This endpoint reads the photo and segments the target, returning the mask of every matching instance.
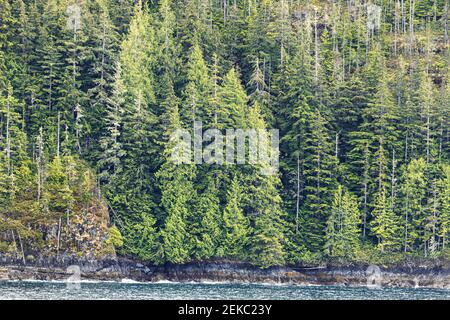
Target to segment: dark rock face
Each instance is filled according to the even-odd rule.
[[[57,260],[36,259],[35,264],[24,266],[15,261],[10,261],[0,258],[0,280],[24,280],[28,279],[43,280],[66,280],[72,273],[68,272],[67,267],[74,264],[80,268],[82,280],[120,281],[122,279],[132,279],[138,281],[157,281],[166,280],[178,282],[194,281],[199,282],[207,281],[220,282],[239,282],[244,283],[253,282],[276,283],[327,285],[365,286],[371,280],[366,266],[325,267],[303,268],[278,267],[263,270],[243,263],[229,262],[216,262],[194,263],[182,265],[171,265],[155,266],[123,258],[119,259],[89,260],[77,259],[73,257],[64,257]],[[381,268],[377,279],[380,286],[393,287],[415,287],[420,286],[440,288],[450,288],[450,269],[441,267],[399,266],[401,267]]]

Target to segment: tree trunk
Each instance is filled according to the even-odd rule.
[[[61,228],[62,218],[60,216],[58,225],[57,242],[57,260],[59,257],[60,244]]]
[[[297,155],[297,187],[296,206],[296,231],[297,235],[299,231],[299,214],[300,196],[300,166],[299,155]]]
[[[21,249],[22,255],[22,257],[24,265],[26,265],[26,261],[24,252],[23,243],[19,232],[17,233],[18,235],[19,241]]]

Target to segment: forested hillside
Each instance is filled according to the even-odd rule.
[[[448,18],[449,0],[152,0],[0,0],[0,252],[28,259],[69,253],[85,256],[117,253],[156,264],[214,260],[234,260],[250,262],[260,267],[326,261],[357,262],[397,262],[407,257],[440,258],[450,257],[450,80]],[[280,170],[278,175],[261,175],[258,165],[174,164],[169,157],[174,146],[168,137],[177,129],[192,129],[194,120],[202,121],[205,128],[280,129]]]

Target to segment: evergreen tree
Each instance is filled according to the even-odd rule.
[[[158,82],[156,90],[156,95],[160,102],[167,98],[165,90],[168,86],[166,82],[169,78],[172,83],[176,81],[176,77],[181,68],[181,46],[176,40],[176,16],[173,10],[171,1],[165,0],[160,2],[156,21],[156,32],[155,30],[156,40],[158,43],[156,56],[157,62],[155,74]],[[165,111],[163,110],[159,109],[158,115]]]
[[[57,225],[57,233],[55,239],[53,239],[53,247],[59,252],[61,245],[61,237],[63,218],[67,219],[73,208],[74,202],[74,196],[69,184],[67,172],[60,157],[55,157],[48,167],[46,179],[46,185],[42,200],[42,209],[48,223]]]
[[[282,207],[282,201],[277,189],[280,182],[277,172],[278,168],[274,168],[272,164],[266,162],[270,159],[264,159],[264,153],[267,153],[268,157],[274,156],[274,150],[269,142],[270,134],[266,131],[266,125],[259,108],[259,104],[254,104],[249,111],[248,116],[249,127],[256,129],[258,133],[259,147],[258,151],[260,158],[258,162],[246,177],[249,181],[245,184],[249,186],[245,194],[249,194],[249,214],[252,225],[250,237],[250,259],[256,264],[264,268],[276,265],[282,265],[285,263],[286,253],[284,248],[285,242],[285,214]]]
[[[193,121],[211,120],[212,115],[208,104],[211,91],[211,81],[210,83],[208,68],[203,58],[199,44],[194,44],[191,50],[187,67],[187,83],[184,92],[184,104],[181,112],[182,119],[187,124],[195,122]]]
[[[318,246],[323,247],[325,225],[330,207],[331,192],[336,182],[336,178],[332,172],[335,161],[332,153],[333,149],[332,143],[328,133],[325,120],[319,110],[310,116],[313,116],[310,132],[306,133],[304,150],[307,152],[304,159],[303,170],[303,174],[305,178],[304,192],[305,196],[304,204],[302,208],[302,217],[301,226],[303,234],[305,238],[314,250],[319,250]]]
[[[165,160],[156,175],[159,181],[161,192],[161,203],[165,211],[166,218],[161,232],[163,244],[164,256],[165,260],[172,263],[182,263],[188,261],[192,243],[191,239],[192,235],[187,233],[190,229],[188,222],[189,215],[192,211],[193,207],[193,202],[196,198],[193,183],[196,173],[193,164],[185,162],[193,161],[190,159],[182,159],[185,155],[183,151],[190,150],[190,146],[177,134],[177,130],[182,129],[177,105],[173,108],[168,110],[168,116],[169,122],[166,134],[169,138],[165,146],[164,155]],[[173,152],[178,149],[182,151],[182,154],[177,154]]]
[[[341,257],[354,257],[357,255],[360,248],[360,231],[359,226],[361,222],[361,216],[356,198],[347,191],[343,191],[342,185],[339,185],[334,195],[332,206],[332,210],[327,222],[326,233],[326,239],[327,241],[325,247],[326,251],[330,256]]]
[[[240,205],[241,192],[241,188],[239,185],[238,177],[234,176],[232,181],[227,191],[226,204],[223,213],[224,230],[223,241],[223,251],[226,256],[237,259],[245,257],[245,249],[247,245],[247,238],[249,231],[248,219],[244,215],[244,213]]]
[[[106,174],[106,178],[117,175],[107,190],[107,195],[113,209],[117,214],[113,219],[120,220],[124,224],[136,224],[138,219],[143,220],[143,216],[151,216],[145,221],[151,221],[156,207],[155,199],[156,187],[155,171],[159,162],[160,146],[155,140],[159,135],[157,126],[158,122],[154,109],[155,100],[154,79],[155,49],[155,37],[150,14],[140,0],[135,7],[134,15],[130,23],[129,31],[121,45],[119,57],[119,63],[116,72],[113,96],[108,101],[108,125],[109,135],[102,140],[105,147],[110,149],[102,157],[100,164]],[[124,233],[126,243],[129,234]]]
[[[371,227],[372,233],[376,236],[378,243],[378,247],[381,252],[385,252],[389,251],[398,250],[400,241],[398,231],[399,229],[398,224],[398,220],[387,198],[385,189],[382,189],[375,195],[374,206],[372,213],[373,219],[371,222]]]
[[[161,263],[162,261],[159,235],[156,226],[156,220],[153,215],[142,212],[140,217],[133,222],[126,224],[125,228],[126,236],[123,242],[125,252],[130,253],[145,261],[149,261],[155,263]]]
[[[147,9],[142,9],[142,2],[137,2],[135,13],[130,25],[130,29],[127,37],[122,44],[119,58],[122,71],[121,76],[126,93],[123,120],[123,145],[127,156],[124,160],[126,174],[134,178],[137,185],[143,184],[145,179],[150,179],[150,174],[154,168],[156,156],[160,151],[155,142],[158,132],[150,130],[158,123],[153,108],[155,101],[153,68],[155,63],[154,58],[155,38],[150,15]]]
[[[271,96],[266,82],[264,70],[261,70],[260,63],[258,57],[254,63],[253,71],[250,78],[249,85],[253,91],[250,95],[250,98],[253,104],[256,103],[261,107],[263,116],[268,123],[272,123],[274,121],[272,112],[271,107]]]
[[[125,154],[120,138],[121,132],[123,109],[125,101],[125,90],[121,75],[121,67],[118,63],[115,77],[113,93],[111,98],[107,99],[107,108],[106,121],[108,130],[106,135],[102,137],[100,141],[102,150],[103,151],[99,162],[99,166],[101,171],[100,178],[110,182],[116,174],[120,174],[122,170],[121,159]]]
[[[217,96],[218,102],[217,110],[215,110],[217,115],[218,129],[240,128],[245,130],[245,117],[248,98],[242,86],[237,72],[235,68],[231,68],[223,79],[222,83],[218,90]]]
[[[443,170],[443,176],[440,182],[440,195],[439,193],[441,207],[441,211],[439,217],[439,223],[440,227],[439,231],[439,235],[441,239],[441,243],[442,249],[446,249],[450,230],[450,196],[449,198],[450,190],[450,168],[448,165],[444,165]]]
[[[96,155],[96,143],[103,133],[103,130],[109,126],[103,121],[108,115],[106,111],[109,103],[109,95],[114,94],[115,74],[115,69],[119,44],[119,36],[117,32],[117,28],[111,20],[111,15],[107,0],[98,0],[93,2],[89,10],[94,12],[98,10],[98,15],[92,15],[92,21],[89,21],[89,26],[92,22],[92,30],[90,29],[91,34],[89,36],[92,40],[89,41],[89,47],[92,51],[89,61],[90,69],[92,73],[88,78],[91,88],[87,90],[89,102],[89,107],[85,115],[88,121],[86,121],[89,138],[86,143],[88,148],[93,149],[89,154],[95,155],[96,161],[101,155]]]
[[[408,165],[405,171],[402,188],[401,188],[403,203],[401,207],[402,209],[403,223],[403,248],[405,252],[410,251],[415,249],[422,234],[425,215],[424,207],[425,205],[426,187],[425,175],[426,161],[422,158],[416,160],[412,160]]]
[[[222,256],[221,239],[222,233],[221,229],[222,223],[222,216],[220,211],[219,194],[215,182],[211,180],[207,186],[203,193],[199,193],[197,203],[194,204],[195,216],[190,218],[194,221],[190,224],[191,229],[190,231],[193,240],[192,249],[192,256],[197,260],[203,260]]]

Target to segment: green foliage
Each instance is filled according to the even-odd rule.
[[[339,185],[334,195],[330,217],[328,218],[326,232],[326,241],[325,249],[328,254],[333,257],[344,257],[351,258],[358,254],[360,250],[360,234],[361,214],[358,207],[358,203],[356,197],[347,191],[343,191],[342,185]]]
[[[386,193],[383,188],[375,197],[374,204],[374,208],[372,212],[373,220],[371,223],[371,227],[372,233],[376,236],[378,243],[378,247],[381,252],[392,251],[398,248],[398,244],[400,240],[398,232],[399,228],[399,223],[397,218],[392,208],[392,204],[387,201],[386,197]]]
[[[211,122],[213,115],[208,104],[211,91],[211,85],[208,68],[203,58],[202,52],[199,44],[193,44],[187,65],[186,78],[188,82],[187,83],[184,90],[184,100],[182,112],[181,112],[184,123],[189,124],[196,120],[201,122],[201,120]]]
[[[109,228],[109,236],[108,240],[106,240],[105,244],[110,244],[114,246],[114,248],[119,248],[123,246],[124,242],[124,240],[122,234],[121,234],[119,229],[115,226],[113,226]]]
[[[447,243],[450,231],[450,165],[443,165],[443,178],[439,181],[440,191],[439,195],[440,201],[440,210],[439,221],[440,229],[439,234],[442,239],[442,247],[443,249],[447,248]]]
[[[203,193],[199,193],[198,199],[195,208],[196,215],[191,217],[192,221],[191,225],[190,225],[193,243],[192,246],[192,256],[197,260],[202,260],[223,256],[222,248],[219,247],[221,242],[222,230],[221,232],[222,220],[220,209],[219,191],[218,191],[214,181],[210,181],[206,189]]]
[[[72,191],[68,183],[68,172],[64,169],[68,169],[68,167],[64,167],[60,157],[56,157],[50,164],[48,169],[46,182],[47,182],[43,196],[43,210],[51,216],[55,216],[59,218],[69,213],[73,206],[73,200],[74,202]]]
[[[247,238],[249,231],[248,220],[244,215],[243,211],[240,204],[241,191],[238,178],[235,176],[232,181],[228,191],[227,192],[226,203],[223,214],[223,226],[224,232],[223,241],[224,251],[225,255],[234,258],[243,258],[245,254],[245,249],[247,242]]]
[[[264,268],[289,264],[316,264],[328,261],[348,262],[393,263],[409,257],[447,257],[449,233],[449,168],[450,151],[449,126],[450,68],[448,62],[448,4],[444,1],[406,0],[402,11],[393,1],[376,2],[381,10],[380,24],[368,13],[366,3],[350,1],[344,5],[322,1],[238,1],[234,3],[211,1],[56,1],[0,0],[0,250],[25,260],[28,255],[98,255],[115,245],[117,253],[157,264],[222,259],[242,260]],[[264,175],[270,168],[262,162],[241,165],[191,164],[192,152],[192,140],[171,135],[181,128],[192,134],[192,121],[203,121],[203,129],[280,129],[279,173]]]
[[[134,222],[128,222],[125,226],[125,233],[123,249],[124,249],[126,253],[130,253],[138,257],[143,260],[159,263],[161,260],[161,253],[158,236],[155,226],[156,219],[150,214],[141,213],[140,217]]]
[[[173,156],[175,148],[179,148],[183,141],[178,135],[175,139],[168,139],[165,144],[164,153],[164,162],[159,170],[156,174],[160,184],[161,194],[161,203],[165,211],[164,220],[164,225],[161,231],[162,240],[162,244],[166,261],[173,263],[182,263],[188,261],[192,242],[190,238],[192,236],[188,233],[189,227],[189,215],[193,214],[193,208],[192,199],[195,199],[195,190],[193,184],[196,174],[195,167],[190,164],[176,163]],[[172,109],[166,111],[170,114],[167,115],[168,122],[166,136],[169,137],[176,132],[177,129],[181,129],[181,124],[177,106]],[[180,147],[184,150],[186,148]]]
[[[426,187],[425,174],[426,164],[424,159],[422,158],[416,160],[412,160],[408,165],[405,171],[404,182],[402,186],[402,198],[404,202],[402,207],[403,225],[404,251],[414,250],[415,247],[419,245],[420,238],[424,227],[425,211],[425,199]]]
[[[218,90],[217,97],[219,104],[216,111],[218,126],[219,129],[230,128],[244,128],[246,107],[248,100],[248,98],[242,86],[235,68],[231,68],[223,79],[221,86]]]

